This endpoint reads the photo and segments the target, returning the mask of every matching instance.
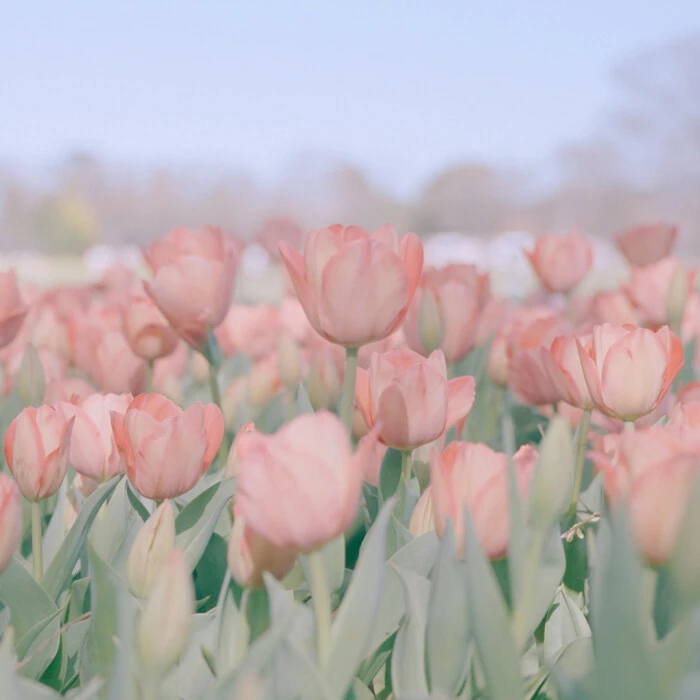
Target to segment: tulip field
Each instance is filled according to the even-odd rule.
[[[1,433],[5,457],[0,472],[0,700],[239,700],[291,699],[697,700],[700,696],[700,385],[699,380],[700,291],[695,270],[674,254],[677,228],[662,222],[628,229],[615,238],[629,268],[619,286],[589,294],[579,288],[595,266],[593,244],[579,233],[541,235],[524,255],[539,285],[520,298],[498,297],[488,271],[466,264],[427,266],[420,237],[384,226],[373,234],[353,225],[303,232],[286,220],[270,221],[258,237],[287,283],[275,303],[253,303],[234,294],[244,244],[215,227],[173,230],[142,251],[146,278],[125,267],[111,267],[99,281],[41,288],[19,284],[14,270],[0,272]]]

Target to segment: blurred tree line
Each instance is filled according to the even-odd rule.
[[[429,180],[413,199],[401,200],[376,186],[359,168],[344,163],[331,168],[315,168],[301,157],[284,182],[273,188],[263,187],[239,173],[202,173],[164,169],[149,171],[111,168],[89,154],[73,154],[61,164],[50,187],[35,185],[8,167],[0,168],[0,246],[4,249],[35,246],[48,252],[79,252],[97,242],[142,244],[175,226],[215,222],[245,238],[251,236],[271,212],[293,215],[306,229],[335,221],[354,222],[372,229],[389,220],[400,229],[423,233],[459,231],[485,236],[508,230],[542,231],[576,226],[587,233],[605,237],[632,223],[665,218],[681,224],[683,245],[691,252],[700,252],[700,38],[698,34],[638,55],[618,67],[613,76],[619,99],[591,136],[566,145],[544,169],[554,169],[553,186],[532,187],[541,178],[538,172],[511,171],[490,163],[464,163],[445,169]]]

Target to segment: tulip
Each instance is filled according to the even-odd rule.
[[[48,498],[57,492],[65,476],[67,467],[74,419],[66,420],[59,406],[43,405],[37,408],[27,407],[12,421],[6,433],[4,443],[5,458],[23,496],[30,501],[35,502]]]
[[[382,355],[374,354],[370,371],[358,370],[356,402],[368,427],[380,424],[379,439],[385,444],[406,451],[435,440],[451,427],[466,419],[474,402],[475,392],[475,380],[471,377],[458,377],[448,382],[444,354],[438,349],[426,359],[411,350],[395,350]]]
[[[675,225],[660,223],[657,224],[644,225],[631,228],[617,235],[615,241],[618,248],[632,266],[644,266],[658,262],[669,255],[675,243],[678,231]]]
[[[276,354],[278,375],[281,382],[289,391],[295,391],[299,384],[302,372],[302,360],[301,351],[299,345],[293,336],[288,331],[282,330],[277,343]]]
[[[27,323],[31,326],[30,341],[37,349],[47,349],[57,354],[68,361],[71,357],[71,350],[70,337],[65,317],[60,314],[53,303],[47,299],[43,299],[37,311],[36,319]]]
[[[661,402],[669,390],[675,377],[683,366],[683,347],[678,337],[665,327],[655,333],[649,330],[626,326],[621,327],[605,324],[593,328],[592,341],[583,345],[578,341],[578,350],[586,383],[593,403],[597,409],[605,415],[625,421],[633,421],[652,412]]]
[[[125,413],[133,399],[132,394],[101,394],[93,393],[78,405],[67,403],[61,404],[61,410],[67,419],[74,418],[69,460],[72,467],[81,474],[99,483],[106,481],[125,471],[125,463],[114,438],[111,421],[111,412]]]
[[[433,502],[432,487],[428,486],[417,502],[410,519],[408,531],[415,537],[419,537],[427,533],[435,530],[435,524],[433,512]]]
[[[126,339],[134,354],[143,359],[151,361],[167,356],[175,350],[178,342],[178,338],[159,309],[149,297],[139,292],[133,292],[123,310],[123,328]]]
[[[169,558],[175,547],[175,514],[170,501],[164,500],[144,524],[133,543],[127,561],[127,579],[131,592],[139,598],[146,598],[157,578],[165,568]]]
[[[198,231],[179,229],[172,230],[166,238],[153,244],[144,254],[155,275],[152,280],[144,282],[145,289],[178,335],[194,349],[202,349],[207,341],[208,332],[222,322],[231,304],[237,261],[237,253],[231,241],[226,239],[219,228],[207,226]]]
[[[584,279],[593,265],[594,251],[592,244],[577,231],[573,231],[566,235],[547,234],[539,237],[536,242],[534,249],[526,252],[529,261],[545,289],[551,292],[569,292]]]
[[[364,472],[376,434],[367,435],[353,455],[350,438],[336,415],[324,411],[300,415],[271,435],[248,433],[236,448],[239,465],[236,500],[236,512],[244,517],[247,527],[277,547],[298,552],[310,552],[342,534],[353,522],[359,506]]]
[[[253,422],[249,422],[240,428],[237,432],[230,449],[227,459],[225,471],[225,478],[235,477],[238,475],[239,463],[237,447],[246,434],[257,432]]]
[[[311,367],[307,381],[307,390],[310,402],[314,410],[331,409],[336,407],[341,396],[341,375],[335,362],[329,353],[322,353],[316,357]]]
[[[640,316],[639,312],[632,304],[627,293],[622,290],[614,290],[612,291],[600,292],[594,296],[595,315],[599,324],[609,323],[616,325],[623,325],[628,324],[635,325],[639,325],[640,321]]]
[[[479,317],[475,334],[475,347],[482,347],[488,343],[496,334],[506,321],[511,311],[509,302],[504,299],[490,298],[483,307]]]
[[[398,239],[392,226],[385,226],[372,235],[360,228],[335,226],[307,234],[303,256],[286,243],[280,243],[280,252],[297,294],[311,325],[329,341],[352,348],[385,338],[398,328],[405,316],[420,278],[423,262],[423,249],[419,238],[414,234],[407,234]]]
[[[123,334],[119,331],[107,331],[101,335],[92,349],[92,367],[91,376],[99,387],[104,391],[117,394],[128,393],[137,394],[146,388],[147,370],[147,365],[146,361],[134,354]]]
[[[491,450],[487,445],[461,442],[451,442],[441,454],[435,450],[431,456],[431,483],[435,528],[439,537],[443,536],[448,518],[453,522],[459,554],[464,554],[464,507],[468,508],[480,543],[486,555],[491,559],[500,559],[507,554],[509,539],[509,519],[510,515],[507,455]],[[529,446],[523,446],[514,456],[513,463],[521,501],[526,504],[537,459],[537,452]]]
[[[448,363],[458,362],[472,349],[475,343],[482,300],[488,297],[488,276],[478,276],[473,266],[454,264],[440,269],[426,268],[406,317],[404,328],[408,345],[412,350],[427,355],[436,349],[441,348]]]
[[[234,508],[234,522],[228,549],[228,566],[233,578],[240,586],[260,588],[263,584],[263,573],[267,572],[279,580],[283,579],[295,565],[297,556],[295,551],[278,547],[262,537],[246,526],[244,516],[235,514]]]
[[[674,311],[678,322],[682,316],[687,298],[687,292],[692,286],[695,272],[684,268],[681,262],[672,258],[666,258],[642,268],[633,268],[631,282],[627,288],[627,292],[632,302],[636,307],[645,323],[657,326],[666,323],[669,319],[669,310]],[[678,300],[672,297],[679,295],[677,290],[679,282],[684,285],[686,295],[679,313],[677,313]]]
[[[270,355],[276,347],[280,323],[280,309],[264,304],[252,306],[241,304],[233,304],[220,325],[216,328],[215,333],[220,348],[225,357],[230,357],[237,353],[242,353],[254,359],[258,359]]]
[[[153,585],[140,615],[136,631],[136,649],[141,666],[148,675],[154,678],[163,678],[179,660],[187,648],[195,599],[190,571],[182,551],[177,549],[172,551],[163,569]]]
[[[504,333],[499,331],[496,335],[489,349],[489,354],[487,368],[487,373],[490,380],[499,387],[504,387],[508,386],[509,370],[508,343],[508,336]]]
[[[619,436],[616,454],[612,457],[599,453],[593,453],[595,466],[603,473],[606,496],[613,509],[626,502],[634,539],[644,559],[652,565],[659,566],[669,561],[679,536],[687,506],[693,478],[700,472],[700,448],[687,445],[670,431],[658,426],[633,433],[624,433]]]
[[[216,455],[224,435],[224,422],[220,409],[214,404],[203,405],[198,402],[184,411],[170,400],[158,394],[141,394],[133,400],[123,415],[115,412],[111,414],[114,437],[119,448],[124,454],[127,475],[131,483],[141,495],[156,500],[177,497],[189,491],[204,473]]]
[[[9,345],[18,334],[30,309],[23,300],[19,291],[15,272],[12,270],[8,272],[0,272],[0,349]]]
[[[37,406],[42,403],[45,395],[45,375],[43,366],[38,352],[34,346],[29,343],[25,350],[19,370],[16,377],[15,385],[15,389],[21,401],[23,406]]]
[[[52,404],[60,402],[67,402],[76,404],[96,392],[91,384],[86,380],[79,377],[67,377],[50,381],[46,383],[44,398],[44,403],[48,404]]]
[[[19,546],[22,536],[23,524],[20,492],[17,485],[8,474],[0,472],[0,574],[6,569]]]
[[[303,230],[295,221],[287,217],[271,217],[266,220],[258,233],[256,238],[257,242],[261,244],[273,259],[278,260],[280,255],[279,248],[280,243],[284,242],[293,249],[299,249],[303,239]]]

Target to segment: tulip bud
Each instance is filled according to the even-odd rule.
[[[419,499],[411,516],[409,527],[409,531],[414,537],[418,537],[431,531],[435,530],[433,514],[433,505],[432,490],[429,485]]]
[[[697,471],[689,490],[688,500],[682,522],[681,528],[670,564],[670,568],[673,579],[675,591],[681,606],[687,609],[696,604],[700,587],[700,540],[697,535],[700,524],[700,476]]]
[[[332,358],[325,353],[315,361],[310,371],[307,383],[307,390],[312,407],[317,411],[322,409],[335,407],[340,399],[341,391],[341,380]]]
[[[208,361],[200,352],[193,352],[191,356],[190,367],[192,375],[197,383],[202,384],[206,384],[209,380],[209,374],[210,370]]]
[[[440,308],[435,293],[428,286],[423,292],[421,298],[419,312],[419,332],[421,343],[426,354],[429,354],[440,347],[445,335],[445,329]]]
[[[668,289],[667,302],[667,314],[669,325],[672,329],[680,329],[690,292],[690,281],[688,272],[683,265],[678,265],[674,272]]]
[[[568,508],[572,495],[574,472],[573,440],[570,426],[564,417],[555,416],[551,421],[540,446],[539,457],[531,485],[530,498],[530,507],[531,521],[534,526],[543,529],[549,528]]]
[[[0,472],[0,574],[7,567],[20,543],[22,532],[22,507],[20,493],[16,483],[8,474]]]
[[[16,391],[24,407],[31,406],[38,406],[43,403],[45,392],[45,376],[44,369],[36,349],[32,344],[28,344],[25,350],[16,380]]]
[[[297,388],[301,375],[301,352],[298,344],[292,335],[287,332],[283,332],[279,339],[277,347],[277,368],[280,381],[287,389],[291,391]]]
[[[296,559],[296,554],[293,550],[285,549],[278,547],[246,527],[243,516],[237,515],[234,520],[227,556],[229,569],[233,578],[240,586],[255,587],[263,587],[263,572],[267,571],[279,580],[283,579],[294,566]]]
[[[225,470],[225,478],[235,477],[238,473],[238,469],[239,461],[237,457],[237,447],[241,437],[247,433],[252,433],[256,431],[254,422],[249,422],[240,428],[237,432],[230,449],[227,459]]]
[[[146,600],[138,622],[136,633],[136,647],[139,659],[144,670],[153,677],[162,678],[179,660],[187,647],[195,601],[191,575],[182,551],[177,549],[172,551],[163,569],[157,578]]]
[[[260,408],[266,405],[275,395],[280,388],[280,384],[277,366],[276,358],[272,356],[258,361],[252,367],[248,377],[248,398],[250,405],[256,408]]]
[[[146,598],[158,576],[165,567],[168,560],[175,547],[175,519],[171,502],[165,499],[148,519],[138,534],[132,546],[127,563],[127,580],[132,593],[139,598]]]
[[[509,363],[507,348],[507,336],[499,331],[494,338],[490,346],[487,371],[489,378],[498,386],[505,387],[508,385]]]

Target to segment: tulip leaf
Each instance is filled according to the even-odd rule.
[[[132,507],[140,517],[143,522],[149,519],[150,513],[142,501],[140,496],[134,489],[130,482],[127,481],[127,494]]]
[[[376,519],[380,507],[379,498],[380,500],[378,487],[371,485],[366,482],[363,482],[363,503],[365,511],[365,523],[368,529]]]
[[[694,365],[696,353],[697,341],[697,337],[693,336],[684,346],[684,363],[681,369],[678,373],[673,383],[673,392],[680,386],[686,385],[695,380],[695,374]]]
[[[554,659],[570,644],[578,639],[591,637],[591,629],[585,616],[577,604],[564,590],[560,590],[554,600],[554,608],[548,618],[544,628],[544,651],[545,659]]]
[[[423,578],[410,571],[403,570],[397,567],[395,570],[403,587],[404,603],[406,611],[395,641],[391,662],[392,689],[397,697],[404,697],[408,693],[427,693],[428,689],[426,680],[425,663],[426,614],[427,598],[421,585]]]
[[[127,479],[122,479],[116,487],[108,502],[104,505],[94,523],[90,532],[91,545],[102,559],[116,569],[120,569],[125,564],[131,544],[142,524],[141,519],[131,506],[128,496],[128,483]]]
[[[239,611],[234,598],[234,592],[230,582],[230,574],[226,576],[216,608],[216,620],[218,636],[214,659],[217,677],[221,677],[234,669],[237,662],[237,647],[248,641],[250,633],[245,616]],[[244,625],[244,630],[240,627]]]
[[[0,602],[11,611],[11,623],[16,641],[17,654],[22,665],[19,672],[24,677],[38,679],[49,665],[58,652],[60,643],[60,611],[49,595],[24,567],[16,557],[9,564],[7,568],[0,576]]]
[[[468,671],[470,631],[467,594],[465,584],[465,563],[457,558],[455,537],[451,521],[448,520],[441,544],[437,562],[432,574],[432,584],[427,612],[426,645],[427,674],[432,692],[438,690],[456,697],[463,685]]]
[[[303,383],[301,381],[298,387],[296,401],[296,416],[314,412],[307,390]]]
[[[469,616],[471,621],[476,645],[490,696],[496,698],[517,698],[521,696],[522,686],[520,671],[520,660],[512,637],[505,602],[501,595],[500,588],[492,569],[485,557],[472,522],[468,509],[465,509],[465,565]]]
[[[344,697],[360,663],[368,651],[381,600],[384,580],[386,541],[388,527],[395,501],[390,499],[384,505],[368,534],[349,587],[335,617],[332,629],[331,640],[325,677],[334,697]]]
[[[102,505],[110,496],[123,476],[118,476],[100,485],[86,500],[82,507],[74,524],[45,572],[42,583],[46,591],[52,599],[57,601],[65,587],[85,546],[87,536]]]
[[[125,582],[95,551],[89,542],[88,548],[91,576],[90,596],[91,604],[90,626],[86,635],[81,657],[80,678],[85,682],[97,676],[107,679],[117,676],[116,669],[121,665],[126,665],[127,660],[121,657],[121,651],[125,645],[129,645],[129,639],[124,635],[122,626],[130,622],[133,615],[133,602]],[[120,683],[119,679],[114,679],[111,683]],[[127,673],[124,683],[130,678]],[[119,646],[114,642],[119,639]]]
[[[320,700],[332,700],[338,696],[332,695],[328,685],[306,653],[289,639],[285,639],[276,651],[273,663],[273,681],[277,691],[274,697],[307,698],[312,698]]]
[[[630,540],[625,514],[620,513],[615,516],[610,527],[601,527],[596,541],[597,549],[591,584],[593,636],[598,672],[598,697],[602,700],[631,697],[641,700],[663,697],[659,691],[657,670],[651,652],[653,643],[650,637],[651,622],[648,617],[640,586],[642,575],[642,566]]]
[[[357,678],[355,678],[346,697],[346,700],[374,700],[376,696],[374,694],[364,683]]]
[[[175,523],[177,536],[175,545],[184,552],[186,562],[193,571],[204,552],[215,529],[222,512],[235,493],[236,478],[229,478],[208,488],[187,504],[177,516]]]
[[[397,492],[401,480],[402,464],[402,455],[400,451],[390,447],[385,454],[380,468],[379,479],[379,502],[381,506]]]
[[[340,589],[343,583],[345,574],[345,537],[342,535],[327,543],[321,550],[321,552],[324,568],[325,578],[329,593],[332,594]]]

